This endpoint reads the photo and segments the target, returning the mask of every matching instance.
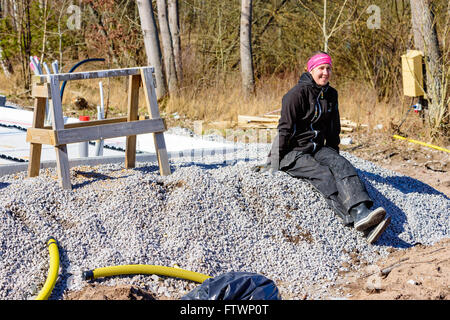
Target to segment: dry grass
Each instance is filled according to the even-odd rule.
[[[96,106],[101,106],[101,101],[99,81],[101,81],[103,89],[105,111],[108,117],[123,115],[126,115],[127,109],[127,104],[128,82],[126,78],[108,78],[104,79],[96,79],[73,81],[67,82],[64,93],[63,104],[66,113],[71,110],[72,114],[78,112],[74,107],[74,100],[78,97],[82,97],[87,100],[90,106],[89,110],[83,111],[86,115],[96,115]],[[144,100],[143,92],[140,92],[140,97],[141,105]]]
[[[9,78],[6,77],[2,71],[0,73],[0,94],[7,96],[7,100],[21,105],[30,106],[32,105],[32,100],[30,96],[32,90],[27,90],[23,88],[22,84],[22,80],[20,74],[16,73]]]
[[[380,125],[384,128],[389,128],[392,123],[399,123],[404,116],[407,110],[406,101],[395,98],[388,102],[382,101],[378,101],[375,90],[356,82],[349,83],[338,86],[339,98],[339,108],[341,118],[345,118],[353,121],[359,124],[367,124],[369,131]]]

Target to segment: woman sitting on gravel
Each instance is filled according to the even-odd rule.
[[[307,179],[325,198],[328,203],[347,226],[353,225],[356,230],[363,232],[367,240],[371,244],[377,240],[389,224],[391,219],[381,207],[374,210],[370,209],[373,205],[364,185],[360,180],[354,167],[348,160],[339,154],[339,134],[341,129],[338,105],[338,93],[329,83],[332,71],[332,63],[331,58],[327,53],[319,51],[310,58],[307,63],[307,71],[302,74],[298,83],[283,96],[281,114],[278,125],[278,134],[273,143],[266,165],[258,167],[254,170],[281,170],[294,177]]]

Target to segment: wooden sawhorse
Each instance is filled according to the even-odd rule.
[[[135,68],[118,69],[71,73],[60,74],[38,75],[33,77],[32,95],[34,99],[34,114],[32,127],[28,129],[26,141],[30,143],[30,156],[28,168],[28,177],[34,177],[39,175],[42,144],[53,145],[55,149],[57,168],[60,186],[64,189],[71,189],[70,170],[66,144],[95,140],[126,136],[125,168],[135,168],[136,156],[136,134],[153,133],[156,152],[161,175],[170,175],[168,156],[163,133],[166,129],[164,121],[160,116],[153,77],[154,67],[139,67]],[[60,91],[60,82],[63,81],[114,77],[129,76],[129,82],[127,116],[109,119],[91,121],[68,124],[64,124]],[[139,88],[142,82],[150,119],[138,120]],[[52,126],[44,126],[46,101],[48,98],[50,109]]]

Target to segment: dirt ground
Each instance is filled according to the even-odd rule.
[[[353,300],[450,300],[450,238],[446,238],[432,246],[425,246],[420,244],[405,250],[393,250],[386,258],[378,260],[376,264],[363,267],[358,271],[350,271],[341,274],[335,287],[331,288],[332,298],[343,298]],[[373,162],[380,166],[412,177],[432,187],[450,197],[449,153],[401,140],[393,139],[388,133],[376,132],[369,133],[357,132],[349,135],[353,142],[348,145],[341,145],[341,149],[362,158]],[[73,300],[139,300],[168,299],[164,296],[157,296],[132,286],[107,287],[93,284],[81,291],[68,294],[64,299]],[[444,145],[443,148],[450,149],[450,145]]]
[[[366,266],[361,272],[350,272],[344,275],[340,278],[338,287],[344,291],[345,297],[354,300],[450,300],[450,238],[446,238],[431,246],[418,245],[404,250],[397,250],[390,253],[388,257],[379,261],[374,265]]]
[[[405,250],[394,250],[384,259],[379,260],[376,264],[367,266],[360,271],[350,271],[342,274],[337,281],[337,285],[330,289],[331,294],[330,299],[343,298],[351,300],[450,300],[450,238],[446,238],[431,246],[417,245]],[[112,287],[95,284],[90,284],[82,290],[69,293],[64,299],[71,300],[168,300],[166,296],[158,296],[134,286],[123,285]],[[303,299],[308,299],[306,295]]]
[[[390,134],[383,132],[373,132],[369,133],[359,132],[349,135],[352,140],[351,145],[341,145],[341,149],[376,164],[381,167],[409,176],[428,185],[450,197],[450,153],[403,140],[395,139]],[[447,145],[439,145],[439,147],[450,150],[450,140]]]

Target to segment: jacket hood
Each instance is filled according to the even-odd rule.
[[[328,82],[325,86],[319,86],[314,80],[309,72],[304,72],[300,77],[298,84],[302,86],[306,86],[311,87],[315,91],[320,92],[323,88],[325,92],[328,88],[329,84]]]

